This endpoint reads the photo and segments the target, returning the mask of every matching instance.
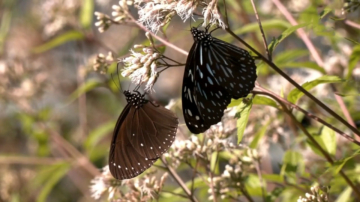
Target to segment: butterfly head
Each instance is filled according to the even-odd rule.
[[[192,27],[191,30],[191,32],[195,42],[204,42],[205,47],[206,46],[209,45],[212,41],[213,40],[211,34],[206,31],[200,30],[194,27]]]
[[[131,93],[130,91],[126,90],[125,89],[124,94],[128,103],[133,106],[137,109],[141,107],[146,103],[147,103],[147,100],[145,98],[145,94],[141,95],[138,91],[135,91],[135,93]]]

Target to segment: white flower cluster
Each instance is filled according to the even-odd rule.
[[[208,22],[211,24],[216,24],[225,29],[225,25],[221,19],[219,12],[217,8],[217,4],[218,0],[213,0],[208,3],[204,0],[174,0],[170,1],[160,0],[153,0],[145,3],[141,6],[142,1],[135,1],[138,5],[139,12],[139,22],[143,23],[145,26],[155,33],[162,27],[168,23],[176,13],[184,22],[188,19],[193,16],[193,13],[199,5],[208,5],[203,9],[202,13],[204,16],[204,27]]]
[[[147,83],[144,91],[150,91],[152,88],[158,77],[157,66],[156,60],[160,58],[161,55],[152,47],[147,47],[140,45],[135,45],[134,48],[143,48],[143,53],[136,52],[131,50],[132,55],[120,61],[124,63],[125,67],[122,71],[122,76],[130,78],[134,83],[140,84]]]

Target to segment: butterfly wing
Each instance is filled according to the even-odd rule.
[[[129,139],[132,145],[135,149],[140,155],[149,159],[153,159],[158,158],[165,152],[169,149],[173,142],[175,138],[178,124],[178,120],[172,112],[162,106],[158,105],[149,102],[144,105],[138,109],[133,120],[137,124],[132,124],[131,133],[127,133]]]
[[[188,128],[192,133],[197,134],[206,131],[211,125],[205,122],[205,121],[200,114],[197,104],[195,96],[195,79],[196,57],[195,53],[199,46],[197,42],[195,42],[190,50],[186,63],[185,68],[183,79],[182,92],[182,106],[185,122]]]
[[[148,102],[141,107],[136,109],[132,104],[127,104],[117,121],[112,140],[109,157],[109,165],[110,171],[114,177],[121,180],[135,177],[143,172],[147,169],[165,152],[169,149],[175,138],[178,123],[177,119],[172,112],[161,106],[155,106]]]
[[[214,75],[215,75],[220,83],[228,92],[232,97],[236,99],[247,96],[255,86],[255,82],[257,78],[256,71],[256,66],[254,60],[251,56],[248,51],[216,38],[213,38],[213,43],[209,46],[208,57],[209,64],[213,64]]]
[[[191,132],[197,134],[205,131],[212,125],[221,121],[224,111],[231,100],[231,98],[225,89],[221,85],[221,84],[217,79],[207,59],[208,51],[209,49],[202,44],[204,42],[200,41],[199,42],[195,42],[190,52],[186,63],[183,84],[182,96],[183,112],[186,124]]]

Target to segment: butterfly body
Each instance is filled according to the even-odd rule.
[[[207,28],[203,31],[193,27],[191,31],[194,39],[194,43],[189,53],[185,68],[182,91],[182,103],[185,122],[191,132],[197,134],[206,131],[210,126],[219,122],[232,98],[236,99],[246,97],[255,86],[255,81],[257,77],[256,72],[256,66],[253,59],[249,53],[245,50],[223,41],[211,36]]]
[[[124,94],[128,103],[127,104],[119,117],[114,130],[109,157],[109,168],[112,175],[116,178],[120,180],[132,178],[140,174],[150,167],[161,155],[169,149],[175,138],[177,128],[178,124],[178,120],[172,112],[161,106],[155,104],[145,99],[145,96],[136,91],[132,93],[129,91],[124,91]]]

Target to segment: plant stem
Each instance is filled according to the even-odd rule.
[[[328,123],[322,119],[300,107],[292,103],[277,95],[270,92],[265,89],[261,89],[264,91],[252,91],[252,93],[256,94],[260,94],[265,95],[271,97],[279,102],[285,103],[293,108],[298,110],[305,114],[308,117],[319,122],[328,127],[332,129],[339,134],[348,140],[360,146],[360,142],[357,141],[349,135],[345,133],[339,129]]]
[[[178,175],[172,167],[167,164],[166,160],[162,157],[160,158],[162,162],[165,166],[169,172],[175,180],[181,187],[186,194],[192,202],[198,202],[196,198],[193,196],[192,195],[190,191],[183,181]]]
[[[239,41],[242,43],[252,51],[265,62],[277,72],[307,96],[321,107],[330,114],[345,125],[357,135],[360,136],[360,132],[340,116],[315,97],[301,86],[292,79],[278,67],[272,62],[270,61],[252,47],[244,41],[229,29],[226,29],[226,31]]]
[[[335,163],[332,158],[321,146],[305,128],[300,122],[298,122],[294,115],[290,112],[284,103],[280,102],[284,111],[294,122],[304,133],[307,137],[314,145],[323,155],[327,160],[327,161],[333,165]],[[355,194],[357,195],[358,199],[360,199],[360,191],[353,183],[343,171],[344,170],[340,170],[339,172],[341,176],[342,176],[349,186],[351,186]]]

